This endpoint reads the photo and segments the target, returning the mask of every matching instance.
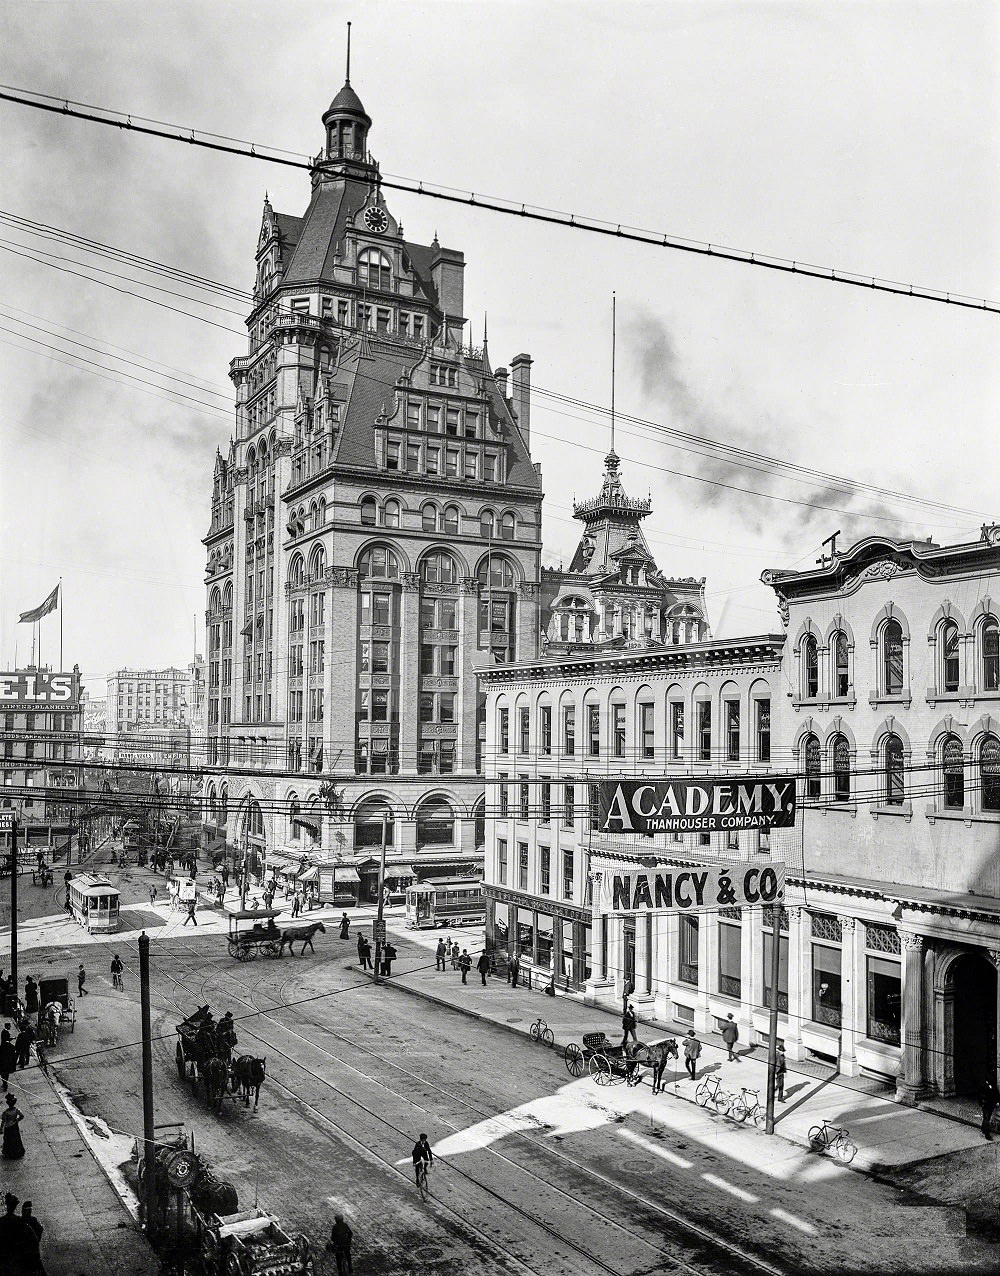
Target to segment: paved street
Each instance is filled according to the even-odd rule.
[[[653,1271],[912,1272],[996,1270],[996,1247],[964,1234],[964,1213],[881,1184],[751,1129],[739,1128],[680,1099],[570,1079],[560,1057],[498,1027],[369,982],[354,965],[355,943],[339,941],[333,927],[318,937],[315,957],[239,965],[226,956],[218,933],[177,932],[173,918],[152,935],[157,1121],[184,1121],[214,1166],[238,1185],[243,1207],[258,1203],[322,1244],[335,1208],[343,1208],[355,1230],[357,1272],[455,1272],[636,1273]],[[108,946],[88,944],[31,954],[31,969],[73,969],[79,953],[89,963],[91,995],[82,1000],[77,1028],[56,1053],[57,1070],[84,1110],[123,1132],[139,1130],[137,958],[133,936],[119,935],[114,946],[126,962],[125,994],[113,994],[106,972]],[[266,1057],[268,1074],[257,1114],[229,1101],[216,1120],[177,1078],[174,1024],[204,1002],[235,1015],[242,1049]],[[423,1206],[412,1182],[408,1151],[423,1130],[437,1151],[430,1205]],[[399,970],[427,964],[427,949],[407,944]],[[332,1270],[322,1254],[318,1271]]]

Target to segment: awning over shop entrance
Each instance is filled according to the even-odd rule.
[[[299,875],[298,881],[304,883],[308,883],[317,881],[319,876],[319,869],[315,866],[311,866]]]
[[[386,880],[400,880],[406,878],[416,878],[417,874],[416,868],[412,865],[408,864],[402,865],[386,865]]]
[[[329,873],[331,877],[335,876],[336,881],[338,885],[356,882],[360,882],[360,875],[357,868],[352,865],[340,865],[332,866],[324,866],[324,874]]]

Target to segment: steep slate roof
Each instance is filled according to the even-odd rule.
[[[347,183],[328,186],[320,185],[315,192],[303,219],[296,247],[284,276],[283,284],[307,283],[323,278],[328,266],[332,269],[332,256],[343,240],[349,210],[360,208],[367,194],[367,187],[359,183]]]

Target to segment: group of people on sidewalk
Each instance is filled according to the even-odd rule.
[[[0,1220],[0,1269],[5,1276],[46,1276],[40,1253],[40,1244],[44,1229],[33,1213],[32,1202],[25,1200],[21,1206],[21,1213],[17,1214],[18,1197],[9,1191],[4,1196],[5,1211]]]

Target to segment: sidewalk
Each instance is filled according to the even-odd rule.
[[[0,1192],[12,1191],[21,1201],[32,1200],[33,1212],[45,1228],[41,1251],[47,1276],[143,1276],[156,1269],[157,1261],[133,1217],[128,1212],[49,1080],[35,1067],[12,1074],[9,1085],[26,1117],[20,1126],[27,1154],[21,1161],[0,1161]]]
[[[794,1143],[808,1147],[808,1130],[825,1119],[848,1128],[859,1150],[851,1168],[870,1173],[887,1172],[934,1157],[986,1145],[978,1128],[898,1103],[874,1081],[844,1078],[816,1066],[788,1063],[784,1103],[777,1104],[775,1133]],[[614,1045],[621,1043],[620,1015],[609,1009],[586,1006],[573,996],[559,993],[554,998],[510,985],[492,976],[484,988],[474,967],[464,987],[458,971],[436,972],[433,951],[391,926],[399,955],[389,982],[395,989],[489,1022],[508,1031],[528,1036],[531,1023],[541,1015],[555,1035],[555,1050],[560,1056],[568,1042],[581,1042],[584,1032],[604,1031]],[[699,1033],[703,1051],[698,1061],[698,1081],[711,1074],[720,1075],[723,1089],[731,1093],[743,1086],[757,1090],[764,1103],[767,1086],[767,1050],[737,1045],[737,1059],[730,1062],[720,1036]],[[693,1102],[694,1085],[684,1072],[683,1052],[679,1061],[669,1063],[663,1080],[669,1091],[653,1099],[653,1103]],[[672,1036],[681,1044],[683,1032],[677,1027],[642,1016],[639,1025],[639,1040],[650,1043]],[[650,1076],[648,1071],[637,1091],[649,1098]],[[469,946],[474,961],[482,947],[474,940]]]

